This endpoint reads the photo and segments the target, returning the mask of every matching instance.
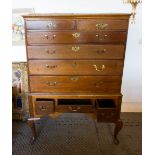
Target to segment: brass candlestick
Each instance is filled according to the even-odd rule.
[[[131,19],[131,23],[135,23],[135,18],[137,5],[140,3],[142,3],[142,0],[123,0],[123,3],[130,3],[132,6],[132,12]]]

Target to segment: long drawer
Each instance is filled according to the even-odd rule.
[[[31,76],[29,77],[30,83],[30,88],[31,92],[61,92],[67,92],[94,92],[113,93],[119,93],[120,91],[121,81],[121,77],[117,76]]]
[[[27,41],[29,45],[32,44],[42,44],[59,43],[112,43],[124,43],[126,40],[126,31],[103,31],[99,32],[97,31],[91,32],[81,31],[83,32],[77,31],[70,31],[68,32],[64,31],[60,32],[56,31],[28,31],[27,34]]]
[[[30,60],[29,63],[29,74],[34,75],[121,75],[122,73],[123,64],[123,60]]]
[[[124,45],[112,45],[114,44],[106,45],[87,45],[79,44],[77,45],[73,44],[71,45],[59,45],[41,46],[29,46],[27,47],[28,51],[28,58],[31,59],[77,59],[92,59],[90,58],[97,59],[123,59],[124,53]]]

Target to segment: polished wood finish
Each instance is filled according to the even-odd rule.
[[[120,91],[121,78],[118,76],[109,76],[111,77],[103,76],[61,76],[30,76],[30,86],[31,92],[45,92],[43,93],[50,92],[64,93],[75,92],[85,92],[89,93],[93,92],[112,93],[119,93]]]
[[[26,25],[28,30],[74,30],[76,25],[75,21],[68,20],[70,21],[62,20],[37,20],[39,21],[29,20],[31,21],[27,21]]]
[[[117,136],[123,125],[123,123],[120,118],[121,106],[122,101],[121,86],[127,36],[129,18],[131,14],[32,14],[23,16],[25,20],[25,31],[28,67],[29,91],[29,96],[30,112],[31,118],[29,124],[33,132],[34,140],[36,137],[35,124],[33,120],[43,116],[58,112],[73,112],[92,113],[96,115],[98,122],[107,122],[115,123],[114,136],[114,143],[117,144],[119,143]]]
[[[35,101],[34,108],[35,106],[35,114],[38,115],[46,115],[50,114],[54,112],[54,100],[49,101],[51,100],[42,100],[40,101]]]
[[[102,20],[96,19],[94,20],[79,20],[77,23],[77,29],[79,30],[90,31],[94,31],[98,30],[96,31],[109,30],[126,30],[128,27],[128,21],[126,20],[104,20],[106,19]]]
[[[62,113],[62,112],[65,113],[65,112],[69,113],[67,112],[72,113],[78,113],[76,112],[81,113],[90,113],[94,112],[94,107],[93,106],[89,106],[85,105],[84,106],[74,105],[69,105],[71,106],[65,105],[60,105],[56,106],[56,111]]]
[[[63,32],[51,31],[52,32],[48,31],[28,31],[27,34],[27,40],[29,45],[40,44],[60,43],[112,43],[110,42],[117,43],[121,43],[125,42],[126,38],[126,32],[118,31],[104,31],[100,32],[94,31],[95,32],[89,31],[90,32],[77,31],[67,32],[61,31]],[[76,38],[76,34],[78,34],[77,36]],[[75,37],[74,35],[75,33]]]
[[[112,44],[106,45],[99,45],[91,44],[89,45],[85,44],[81,44],[75,45],[77,44],[67,45],[63,45],[59,44],[61,45],[40,46],[27,46],[28,52],[28,58],[31,59],[123,59],[124,53],[124,45],[116,45]]]
[[[57,102],[58,100],[56,108],[57,113],[58,112],[65,112],[76,113],[74,112],[83,113],[91,113],[95,111],[95,104],[94,100],[88,99],[58,99]]]
[[[39,74],[46,75],[121,75],[122,73],[123,65],[123,61],[121,60],[80,60],[51,60],[30,60],[29,63],[29,74],[32,75],[41,75]]]

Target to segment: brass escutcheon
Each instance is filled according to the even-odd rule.
[[[73,37],[77,38],[80,37],[80,33],[76,33],[78,32],[74,33],[73,34],[72,33]]]
[[[72,79],[70,80],[74,81],[78,81],[78,77],[76,76],[74,76],[70,78]]]
[[[55,54],[56,52],[55,48],[53,51],[48,50],[47,48],[46,50],[45,50],[47,54]]]
[[[101,30],[105,29],[108,25],[109,24],[96,24],[96,28],[100,30]]]
[[[72,51],[75,51],[76,52],[80,50],[80,47],[78,46],[74,46],[73,48],[72,46]]]
[[[100,69],[96,66],[98,65],[93,65],[93,67],[94,67],[96,71],[103,71],[105,69],[105,65],[102,65]]]
[[[48,23],[50,24],[47,24],[47,26],[49,29],[53,29],[56,28],[56,24],[52,23]]]

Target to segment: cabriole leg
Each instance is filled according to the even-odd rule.
[[[118,137],[117,139],[118,134],[123,127],[123,122],[120,118],[115,124],[114,135],[114,142],[115,144],[119,144],[119,142]]]
[[[33,135],[31,140],[31,144],[32,143],[36,140],[37,136],[36,128],[35,123],[35,121],[39,120],[41,118],[29,118],[28,120],[28,124],[32,132],[32,136]]]

